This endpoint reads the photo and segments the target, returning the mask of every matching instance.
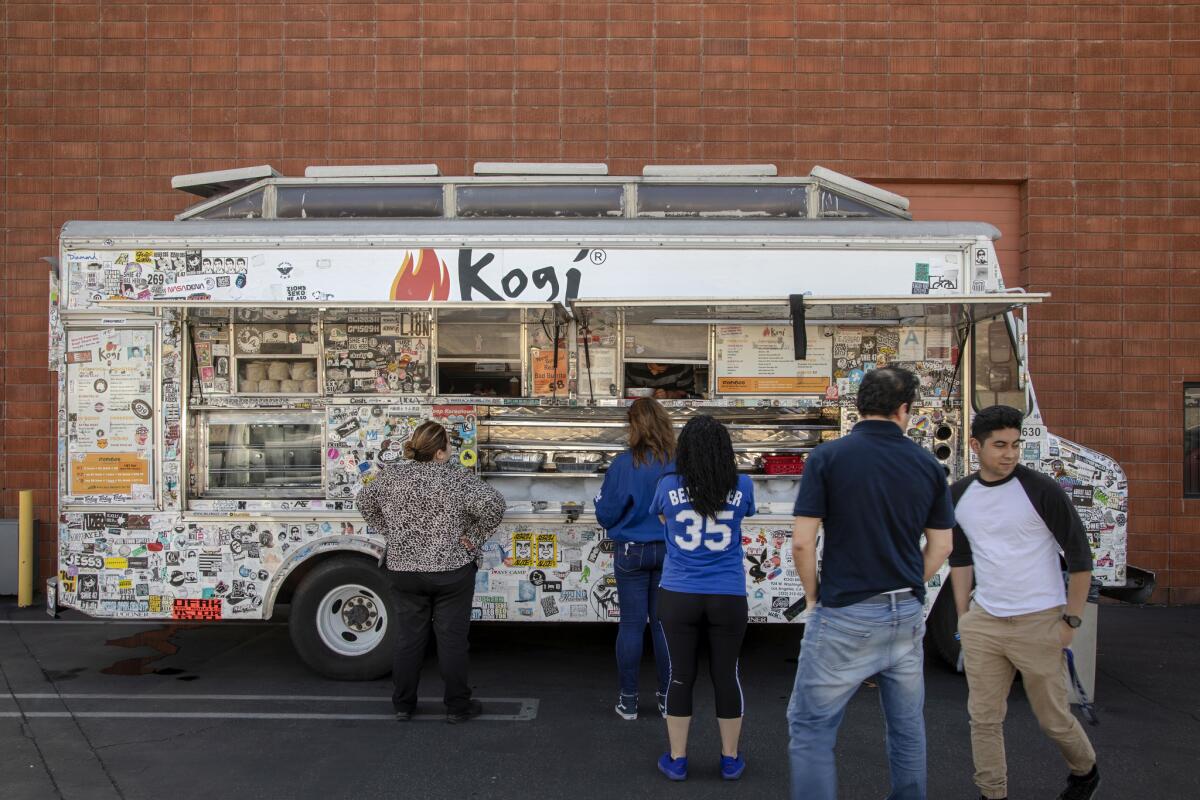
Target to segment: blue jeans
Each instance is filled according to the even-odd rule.
[[[623,695],[637,695],[645,629],[648,622],[657,623],[657,596],[665,554],[665,541],[639,542],[617,541],[614,559],[620,615],[616,645],[616,653],[620,690]],[[658,692],[666,694],[669,678],[669,661],[665,639],[660,625],[650,624],[656,665]]]
[[[923,800],[926,796],[926,746],[923,713],[924,694],[922,640],[925,628],[921,603],[911,597],[880,603],[861,603],[839,608],[817,607],[804,633],[793,693],[788,708],[792,800],[835,800],[838,788],[833,749],[846,706],[863,681],[877,674],[884,716],[891,782],[890,800]]]

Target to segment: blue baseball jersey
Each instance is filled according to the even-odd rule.
[[[660,587],[672,591],[703,594],[746,595],[746,588],[741,539],[741,519],[754,514],[754,493],[752,480],[747,475],[739,475],[736,489],[728,495],[724,508],[713,518],[704,518],[693,508],[680,475],[670,471],[660,480],[650,507],[650,513],[662,515],[666,521],[667,550]]]

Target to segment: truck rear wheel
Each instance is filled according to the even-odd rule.
[[[289,621],[289,633],[295,650],[305,664],[320,675],[337,680],[374,680],[390,672],[395,644],[396,610],[385,573],[366,559],[341,556],[317,565],[306,575],[294,594]]]
[[[946,575],[943,585],[934,603],[926,622],[927,638],[933,648],[951,669],[955,669],[961,649],[960,643],[955,637],[958,625],[958,615],[954,600],[950,576]]]

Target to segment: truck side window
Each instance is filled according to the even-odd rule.
[[[999,404],[1011,406],[1026,412],[1026,392],[1020,381],[1020,363],[1014,337],[1005,318],[997,318],[977,323],[972,339],[974,379],[974,406],[976,410]]]

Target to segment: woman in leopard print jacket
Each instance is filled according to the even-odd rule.
[[[468,634],[478,557],[482,546],[500,524],[506,505],[500,493],[473,474],[449,462],[450,444],[445,428],[431,420],[419,426],[405,448],[406,460],[384,471],[377,479],[362,489],[355,502],[367,524],[386,537],[386,562],[398,611],[396,652],[393,668],[393,703],[398,720],[410,719],[416,704],[419,675],[431,627],[436,638],[439,666],[445,685],[446,721],[460,723],[480,714],[480,703],[472,699],[467,679]]]

